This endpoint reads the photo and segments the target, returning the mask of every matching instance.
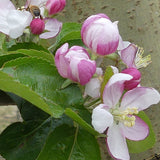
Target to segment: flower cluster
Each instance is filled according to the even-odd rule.
[[[62,77],[70,80],[69,82],[78,83],[81,87],[83,93],[84,99],[90,100],[91,104],[87,109],[92,111],[92,125],[97,132],[106,134],[106,144],[109,153],[114,159],[129,160],[130,158],[126,140],[127,139],[134,141],[139,141],[145,139],[149,134],[149,128],[146,122],[140,118],[138,114],[152,105],[160,102],[160,93],[155,89],[141,86],[141,74],[139,69],[146,66],[151,63],[151,59],[150,55],[143,57],[143,49],[132,43],[125,41],[123,41],[118,28],[118,21],[112,22],[110,18],[106,15],[101,13],[99,14],[93,15],[87,18],[84,22],[81,29],[81,37],[84,44],[83,47],[76,45],[70,47],[68,43],[64,43],[60,48],[58,48],[55,54],[55,65],[59,73]],[[29,27],[32,34],[39,35],[40,38],[46,39],[54,37],[60,32],[62,25],[63,24],[53,17],[52,16],[62,11],[66,4],[66,0],[27,0],[25,5],[16,9],[10,0],[0,0],[0,32],[5,34],[14,39],[18,38],[24,33],[25,29]],[[101,63],[104,58],[111,58],[116,61],[116,66],[109,66],[110,71],[108,76],[108,72],[101,68]],[[123,64],[123,68],[118,65],[119,64]]]
[[[63,10],[66,4],[66,0],[36,0],[27,0],[25,6],[21,7],[20,6],[17,10],[10,0],[0,0],[0,31],[14,39],[15,39],[21,36],[26,28],[30,26],[31,31],[33,34],[40,35],[39,37],[45,39],[52,38],[56,36],[60,31],[62,26],[62,23],[57,20],[53,18],[51,18],[45,15],[46,11],[48,11],[49,15],[52,15],[57,13]]]
[[[147,108],[153,104],[157,104],[160,100],[160,94],[153,88],[143,87],[140,85],[141,79],[141,74],[138,68],[145,67],[151,62],[150,56],[142,58],[143,49],[129,42],[123,41],[119,33],[118,26],[117,27],[118,22],[112,22],[108,16],[104,14],[96,14],[98,15],[93,15],[86,19],[82,26],[81,33],[82,40],[84,43],[87,49],[77,46],[73,46],[68,50],[68,44],[65,44],[57,50],[55,57],[55,61],[58,71],[62,77],[67,78],[82,85],[85,85],[84,95],[87,95],[93,98],[100,98],[101,102],[92,110],[92,124],[95,130],[101,133],[106,133],[107,135],[106,142],[109,153],[114,159],[129,160],[129,154],[126,139],[129,139],[133,141],[137,141],[145,139],[149,133],[149,127],[142,119],[137,116],[139,112]],[[87,51],[90,51],[92,55],[103,58],[117,51],[120,61],[126,66],[120,72],[115,66],[111,66],[113,74],[103,87],[105,80],[104,74],[97,61],[91,60]]]

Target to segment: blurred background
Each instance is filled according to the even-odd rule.
[[[132,42],[144,48],[144,56],[150,54],[152,59],[152,63],[147,67],[140,70],[142,74],[142,81],[141,85],[156,88],[160,93],[160,0],[67,0],[67,4],[64,10],[59,14],[55,17],[60,21],[65,22],[77,22],[82,23],[88,16],[99,13],[104,13],[108,15],[112,21],[118,21],[119,30],[123,40]],[[131,154],[131,160],[148,160],[156,154],[160,154],[160,104],[153,106],[145,111],[145,112],[149,117],[153,126],[156,136],[157,140],[155,146],[151,149],[145,152],[138,154]],[[11,123],[17,121],[21,120],[17,109],[11,99],[2,92],[0,92],[0,132],[7,126]],[[103,160],[109,160],[106,149],[104,143],[100,143],[101,147]],[[22,0],[13,0],[11,1],[18,7],[22,6],[26,3]],[[49,43],[53,43],[55,41],[51,39]]]

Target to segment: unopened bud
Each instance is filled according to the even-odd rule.
[[[125,82],[124,85],[124,86],[126,90],[130,90],[136,87],[140,84],[141,78],[141,73],[139,72],[140,71],[135,68],[128,68],[122,71],[122,73],[125,73],[131,75],[133,78],[130,80]]]
[[[35,20],[34,18],[30,24],[31,32],[36,35],[37,35],[41,34],[44,30],[45,28],[45,24],[43,20],[39,18],[35,18]]]

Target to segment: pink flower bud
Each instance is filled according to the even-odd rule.
[[[66,0],[48,0],[46,4],[46,8],[48,9],[50,15],[56,14],[57,13],[63,10],[66,4]]]
[[[35,18],[35,20],[34,18],[30,24],[31,32],[36,35],[37,35],[41,34],[44,30],[45,28],[45,24],[43,20],[39,18]]]
[[[79,82],[82,85],[84,85],[89,82],[93,75],[96,71],[96,62],[91,60],[90,59],[88,52],[82,47],[78,46],[74,46],[69,49],[68,43],[66,43],[58,49],[55,55],[55,63],[59,73],[62,77],[71,79],[72,80],[75,82]]]
[[[118,47],[119,41],[119,33],[117,25],[117,22],[112,23],[108,16],[107,16],[104,14],[96,14],[98,15],[93,15],[87,18],[83,24],[81,31],[82,41],[83,39],[84,44],[94,52],[100,55],[107,55],[112,53],[116,51]]]
[[[131,80],[127,81],[124,83],[124,87],[126,90],[130,90],[137,87],[140,83],[141,79],[141,73],[139,72],[140,71],[135,68],[126,68],[128,69],[124,69],[121,73],[125,73],[131,75],[133,78]]]

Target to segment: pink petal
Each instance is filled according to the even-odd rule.
[[[100,18],[104,18],[109,19],[109,17],[107,15],[103,14],[96,14],[98,15],[93,15],[87,18],[84,22],[82,27],[81,32],[82,40],[85,35],[88,27],[96,20]]]
[[[67,78],[68,74],[67,76],[68,65],[69,67],[69,61],[68,63],[65,57],[66,53],[67,55],[69,45],[67,44],[69,43],[66,43],[60,47],[56,52],[55,57],[55,63],[59,73],[62,77]]]
[[[74,81],[78,82],[82,85],[84,85],[89,82],[96,70],[96,64],[95,62],[88,59],[83,59],[76,56],[72,56],[70,63],[68,75],[70,79],[72,79]]]
[[[92,117],[92,124],[96,131],[100,132],[98,133],[103,133],[107,128],[113,124],[113,118],[112,114],[105,109],[105,106],[107,109],[107,106],[103,104],[98,105],[94,110],[93,108]]]
[[[145,139],[149,134],[149,128],[147,124],[140,118],[138,116],[134,116],[136,117],[135,125],[131,127],[128,127],[122,124],[121,129],[122,127],[122,132],[123,136],[127,138],[128,139],[135,141],[137,141]]]
[[[109,127],[107,134],[107,136],[106,141],[109,152],[114,159],[123,160],[128,160],[130,159],[127,146],[125,137],[121,134],[120,127],[118,125],[114,124],[113,126]]]
[[[141,73],[139,72],[140,71],[135,68],[128,68],[121,71],[121,73],[123,73],[131,75],[131,76],[134,78],[129,81],[126,81],[125,84],[125,90],[130,90],[137,87],[140,83],[141,81]]]
[[[126,64],[128,68],[136,68],[135,63],[134,64],[135,60],[137,51],[137,49],[136,45],[132,44],[130,44],[127,48],[123,49],[120,54],[121,56],[121,58],[125,64]]]
[[[50,32],[45,32],[40,35],[39,37],[43,39],[47,39],[52,38],[56,36],[57,36],[60,31],[62,27],[62,23],[55,19],[53,19],[49,18],[49,19],[44,20],[47,21],[45,25],[45,30]]]
[[[140,87],[136,87],[138,88],[134,88],[134,89],[127,92],[125,94],[122,99],[121,106],[120,108],[123,110],[128,107],[131,108],[135,107],[138,108],[139,111],[143,110],[147,108],[151,105],[156,104],[160,101],[160,95],[157,90],[153,89],[155,88]]]
[[[117,50],[121,51],[122,50],[128,47],[131,43],[128,41],[123,41],[121,36],[119,34],[119,44]]]
[[[96,63],[94,61],[88,60],[81,60],[79,64],[78,65],[78,69],[80,84],[83,85],[84,85],[89,82],[93,75],[95,74],[96,70]]]
[[[74,56],[70,59],[70,63],[68,69],[68,78],[69,78],[74,81],[76,82],[80,82],[78,70],[78,62],[79,64],[81,59]],[[69,58],[67,57],[69,52],[68,52],[66,57]]]
[[[129,74],[118,73],[116,74],[115,74],[112,76],[107,84],[104,89],[103,96],[103,100],[104,104],[105,104],[110,107],[114,107],[118,102],[123,92],[124,88],[124,83],[127,79],[128,80],[132,79],[132,76],[128,75]]]
[[[46,4],[46,8],[48,9],[50,15],[56,14],[57,13],[63,10],[66,4],[66,0],[48,0]]]

